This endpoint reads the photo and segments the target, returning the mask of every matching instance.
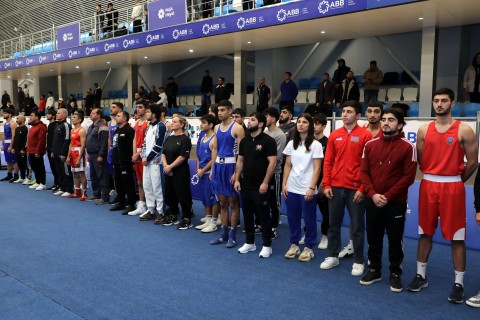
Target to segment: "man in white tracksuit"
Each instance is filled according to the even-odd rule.
[[[166,127],[163,123],[159,121],[161,114],[159,105],[155,104],[150,104],[146,109],[146,116],[150,123],[146,131],[142,149],[142,164],[144,165],[143,180],[143,186],[145,194],[147,209],[139,218],[140,221],[146,221],[155,219],[155,211],[159,212],[154,224],[163,224],[164,220],[162,183],[160,166],[163,144],[166,132]]]

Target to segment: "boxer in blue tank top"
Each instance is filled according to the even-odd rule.
[[[4,133],[3,144],[2,148],[4,152],[4,157],[7,164],[7,170],[8,172],[6,177],[1,180],[2,181],[10,180],[14,181],[12,173],[15,169],[15,176],[18,181],[18,172],[17,159],[16,155],[11,152],[11,147],[14,137],[14,133],[17,126],[16,122],[13,119],[13,109],[8,108],[3,111],[5,122],[4,129]]]
[[[235,191],[233,186],[236,160],[234,151],[235,143],[239,144],[245,135],[244,129],[231,118],[232,110],[232,104],[227,100],[221,100],[218,105],[218,118],[222,122],[215,127],[216,143],[214,143],[212,154],[215,158],[211,175],[214,191],[218,197],[220,205],[220,212],[222,220],[222,228],[220,237],[210,242],[213,245],[219,244],[227,242],[227,248],[232,248],[236,246],[236,229],[239,219],[238,193]],[[229,206],[231,210],[230,228],[228,228],[229,214]]]

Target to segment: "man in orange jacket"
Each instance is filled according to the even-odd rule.
[[[321,269],[330,269],[340,264],[338,256],[341,248],[341,228],[345,207],[348,209],[353,230],[354,262],[352,268],[352,276],[362,276],[364,269],[364,231],[365,227],[364,216],[365,209],[364,204],[364,190],[360,178],[360,169],[363,150],[366,143],[373,138],[371,133],[357,124],[357,122],[361,115],[362,107],[357,101],[346,101],[341,106],[344,126],[332,132],[328,140],[327,149],[324,161],[324,175],[323,182],[326,196],[329,200],[330,224],[328,234],[328,245],[329,255],[320,266]]]

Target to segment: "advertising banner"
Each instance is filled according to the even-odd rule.
[[[57,48],[60,49],[66,49],[74,47],[79,46],[80,42],[80,26],[79,23],[77,23],[63,27],[57,29]]]

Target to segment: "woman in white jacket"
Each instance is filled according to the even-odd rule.
[[[466,69],[464,77],[464,82],[463,86],[466,93],[467,91],[470,97],[470,102],[475,103],[480,103],[480,53],[476,53],[473,59],[472,64]]]

